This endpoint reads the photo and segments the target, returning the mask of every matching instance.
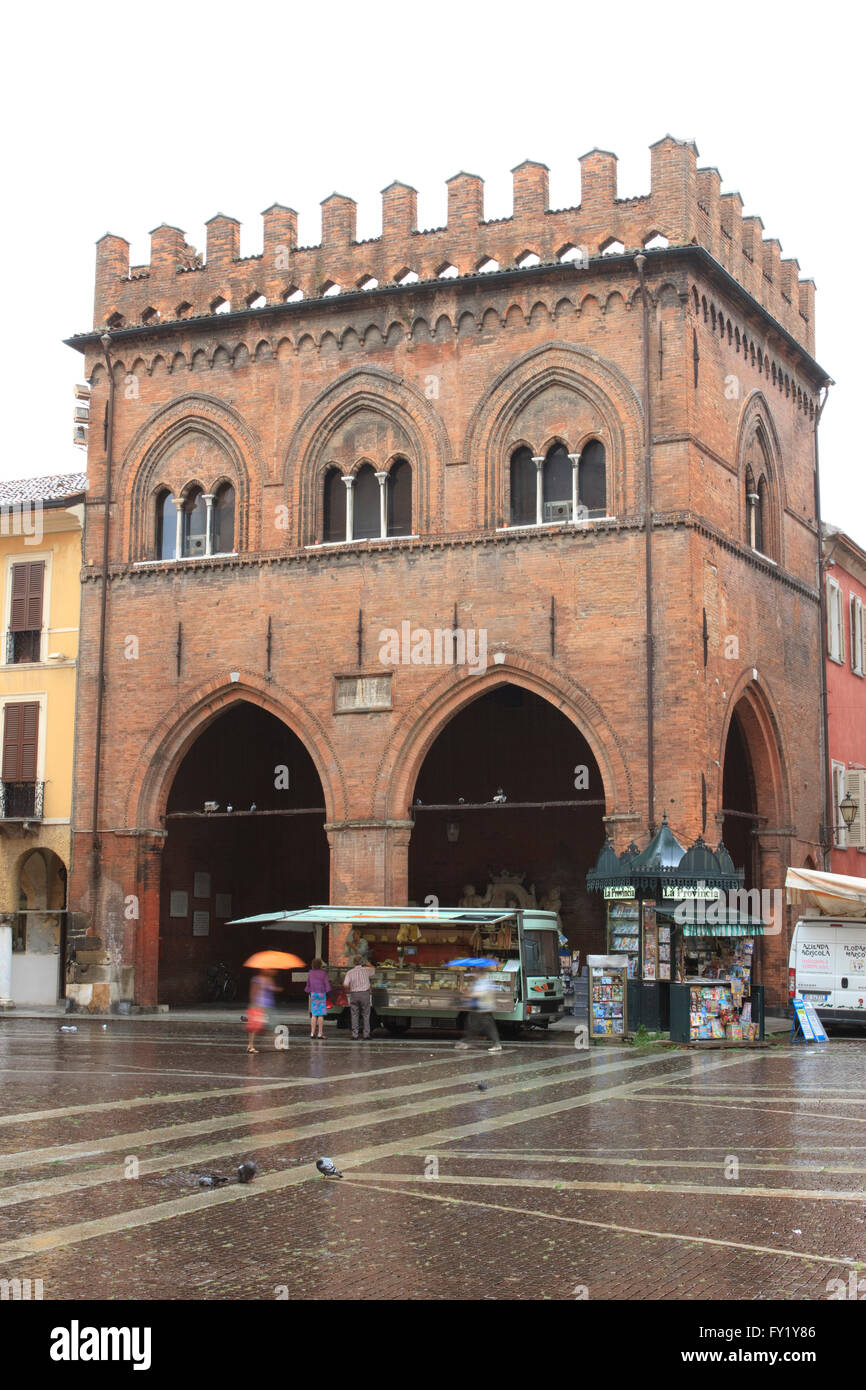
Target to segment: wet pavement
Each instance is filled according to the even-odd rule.
[[[43,1299],[532,1299],[821,1300],[866,1259],[866,1040],[834,1040],[825,1046],[722,1050],[575,1048],[568,1030],[504,1042],[502,1055],[454,1050],[454,1037],[443,1033],[355,1042],[336,1030],[311,1043],[303,1023],[290,1028],[288,1045],[247,1056],[240,1023],[213,1019],[94,1019],[0,1018],[0,1279],[42,1279]],[[252,1184],[201,1189],[202,1174],[233,1173],[244,1158],[260,1169]],[[313,1166],[322,1153],[336,1160],[344,1180],[324,1180]]]

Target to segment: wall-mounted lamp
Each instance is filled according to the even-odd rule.
[[[460,823],[456,821],[448,821],[446,824],[446,837],[448,842],[453,844],[458,842],[460,835]]]
[[[840,803],[839,807],[846,829],[850,829],[856,817],[859,808],[858,804],[849,791]]]

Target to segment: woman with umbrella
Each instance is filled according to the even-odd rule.
[[[244,962],[245,967],[257,969],[258,973],[253,976],[250,988],[250,1002],[247,1014],[246,1028],[248,1033],[247,1053],[256,1053],[255,1040],[257,1035],[263,1033],[268,1024],[268,1014],[274,1003],[275,994],[283,989],[275,983],[275,970],[301,967],[305,964],[297,957],[288,953],[273,951],[263,951],[255,954]]]

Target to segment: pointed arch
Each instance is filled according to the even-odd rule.
[[[454,716],[475,700],[501,685],[515,684],[540,696],[562,712],[585,738],[601,771],[608,811],[632,811],[634,793],[625,752],[601,709],[589,692],[532,653],[512,650],[504,663],[489,666],[485,672],[454,682],[454,671],[448,671],[405,710],[382,754],[371,794],[370,814],[396,820],[405,817],[414,785],[424,760],[433,743]]]
[[[125,451],[118,470],[116,496],[131,495],[131,502],[123,544],[129,561],[147,557],[152,543],[148,502],[165,460],[188,436],[202,436],[221,452],[227,463],[225,471],[236,490],[235,548],[246,549],[258,542],[258,534],[250,534],[249,517],[256,509],[250,507],[251,488],[260,489],[265,475],[261,445],[257,435],[232,406],[204,393],[190,393],[159,408],[138,430]]]
[[[763,547],[762,552],[781,565],[785,561],[783,517],[787,502],[780,441],[769,405],[762,391],[754,389],[744,402],[738,427],[735,447],[739,482],[739,534],[745,543],[750,544],[751,526],[746,474],[750,471],[757,495],[762,495]],[[762,475],[766,480],[765,494],[760,494],[759,485]]]
[[[605,445],[607,474],[607,505],[611,514],[619,514],[636,504],[638,484],[634,471],[642,440],[642,407],[633,387],[617,367],[586,347],[556,341],[529,350],[499,374],[476,405],[465,436],[462,456],[473,465],[479,523],[486,526],[499,526],[509,511],[506,484],[510,455],[521,434],[520,419],[528,405],[547,391],[573,394],[586,415],[586,423],[572,425],[581,436],[597,438]]]
[[[416,530],[429,530],[432,505],[441,510],[441,492],[444,485],[444,469],[451,459],[451,445],[443,422],[417,386],[383,368],[367,365],[348,370],[322,391],[298,420],[283,456],[282,478],[284,487],[294,489],[295,512],[298,517],[298,544],[314,543],[321,532],[324,472],[334,459],[331,443],[336,433],[359,413],[378,415],[407,441],[400,451],[413,465],[413,501]]]
[[[721,726],[718,748],[719,765],[723,768],[728,738],[735,715],[739,721],[754,771],[756,805],[759,813],[771,827],[791,825],[793,804],[789,773],[788,742],[785,737],[778,705],[764,681],[755,682],[751,668],[744,668],[729,691]],[[722,788],[720,783],[718,790],[718,814],[722,809]]]
[[[176,773],[184,757],[206,727],[229,708],[245,701],[266,710],[284,723],[302,741],[314,764],[323,788],[328,820],[340,819],[346,814],[347,794],[344,777],[337,752],[319,718],[296,698],[294,693],[265,680],[256,673],[241,669],[238,682],[209,681],[174,703],[143,745],[130,775],[126,809],[126,825],[156,827],[160,825]]]

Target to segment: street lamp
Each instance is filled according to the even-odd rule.
[[[856,817],[859,808],[858,803],[853,797],[849,791],[839,805],[839,807],[846,829],[850,829]]]

